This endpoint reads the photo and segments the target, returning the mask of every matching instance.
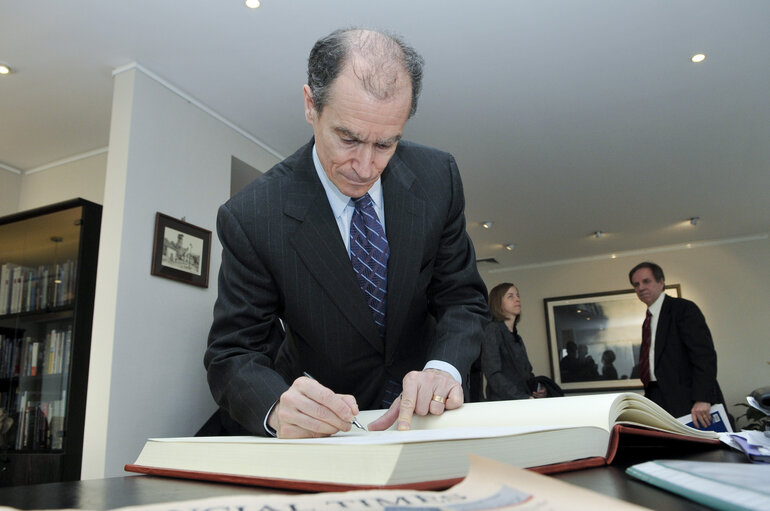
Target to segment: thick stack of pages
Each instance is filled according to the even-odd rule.
[[[355,430],[329,438],[293,440],[253,437],[213,437],[149,439],[135,463],[125,466],[128,471],[169,476],[318,491],[352,488],[402,488],[435,489],[445,488],[461,480],[468,472],[468,454],[474,454],[517,466],[549,473],[611,463],[623,435],[630,434],[719,444],[718,434],[685,427],[657,405],[637,394],[623,393],[530,400],[470,403],[440,416],[414,417],[411,431],[368,432]],[[365,424],[380,416],[384,411],[363,411],[357,418]]]

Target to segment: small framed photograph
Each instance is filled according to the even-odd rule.
[[[566,392],[605,390],[642,389],[642,384],[638,374],[638,366],[641,343],[641,329],[645,316],[646,306],[637,297],[633,289],[598,293],[550,298],[544,299],[550,357],[554,380]],[[665,291],[669,296],[680,297],[680,284],[666,285]]]
[[[156,217],[151,271],[152,275],[163,277],[201,287],[208,288],[211,238],[211,232],[207,230],[158,212]]]

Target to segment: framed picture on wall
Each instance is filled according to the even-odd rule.
[[[211,232],[207,230],[158,212],[156,214],[154,240],[152,258],[151,274],[156,276],[163,277],[201,287],[208,288],[210,258]]]
[[[637,297],[633,289],[598,293],[548,298],[544,300],[550,359],[555,381],[567,392],[571,391],[641,389],[642,385],[638,375],[639,354],[641,346],[641,327],[644,320],[646,307]],[[680,284],[666,285],[665,292],[670,296],[681,297]]]

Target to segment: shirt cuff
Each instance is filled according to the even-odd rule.
[[[456,381],[462,385],[462,378],[458,370],[452,365],[446,362],[438,360],[431,360],[426,363],[424,369],[436,369],[444,371],[450,374]]]
[[[277,437],[277,432],[272,428],[268,425],[268,419],[270,415],[270,414],[277,403],[276,401],[270,408],[265,416],[264,422],[263,423],[264,429],[268,435],[273,437]]]

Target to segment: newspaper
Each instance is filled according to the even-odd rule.
[[[123,511],[353,511],[357,510],[376,511],[483,511],[487,510],[544,511],[550,510],[593,511],[600,509],[609,509],[621,511],[648,509],[622,501],[536,473],[470,454],[470,468],[467,478],[446,491],[374,490],[328,493],[281,495],[271,494],[268,490],[259,494],[230,496],[119,508]],[[0,511],[13,509],[0,506]]]

